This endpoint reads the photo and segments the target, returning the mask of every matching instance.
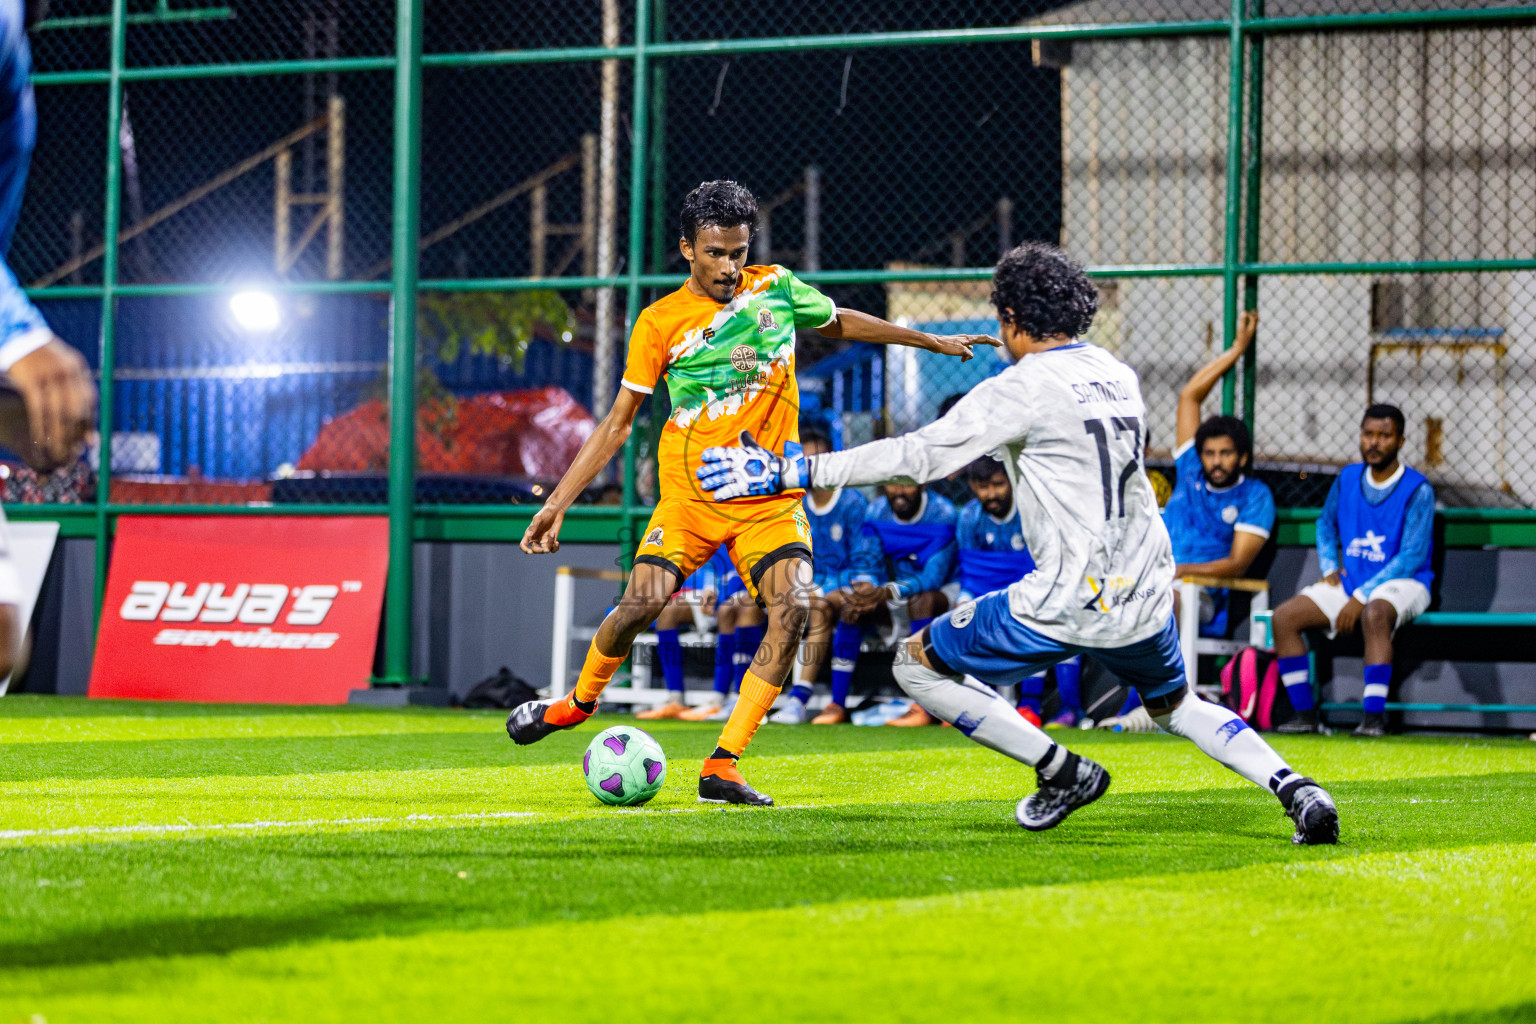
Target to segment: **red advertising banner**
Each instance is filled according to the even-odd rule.
[[[350,690],[367,686],[374,654],[388,559],[388,523],[384,517],[126,516],[119,518],[89,690],[90,697],[201,701],[327,704],[346,703]]]

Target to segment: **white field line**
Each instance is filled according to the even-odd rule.
[[[0,831],[0,839],[138,834],[164,834],[207,831],[256,830],[342,826],[362,824],[398,824],[427,821],[485,820],[531,817],[537,812],[484,812],[448,815],[412,814],[401,817],[363,817],[290,821],[262,821],[200,824],[192,823],[103,826],[79,826],[56,829],[24,829]]]
[[[440,815],[420,813],[393,817],[377,816],[287,821],[259,821],[228,823],[189,823],[104,826],[78,826],[55,829],[26,829],[0,830],[0,840],[128,835],[157,835],[217,831],[254,831],[303,828],[318,828],[373,824],[396,825],[420,822],[486,821],[551,816],[548,812],[526,812],[506,811]],[[702,804],[698,806],[660,809],[640,807],[618,807],[609,809],[609,813],[635,814],[678,813],[696,813],[725,808],[718,804]],[[812,809],[823,805],[778,805],[777,810]]]

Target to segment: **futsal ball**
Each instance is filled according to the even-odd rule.
[[[582,768],[587,785],[596,798],[605,804],[627,806],[642,804],[654,797],[664,785],[666,774],[665,756],[658,742],[643,730],[629,726],[617,726],[602,731],[593,738],[583,757]]]

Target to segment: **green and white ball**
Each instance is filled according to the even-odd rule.
[[[584,777],[591,792],[602,802],[609,805],[630,806],[641,804],[652,799],[661,789],[666,779],[666,758],[658,742],[649,733],[631,726],[618,726],[604,730],[594,737],[585,753],[582,764]]]

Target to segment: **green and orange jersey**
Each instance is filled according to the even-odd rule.
[[[798,441],[799,398],[795,375],[795,330],[825,326],[837,316],[833,300],[797,279],[788,269],[776,265],[745,267],[735,297],[725,306],[683,287],[647,307],[638,318],[631,334],[623,385],[647,394],[665,377],[673,409],[661,435],[658,453],[661,498],[710,499],[700,488],[696,474],[702,452],[709,447],[735,444],[741,431],[748,430],[766,448],[781,453],[787,442]]]

